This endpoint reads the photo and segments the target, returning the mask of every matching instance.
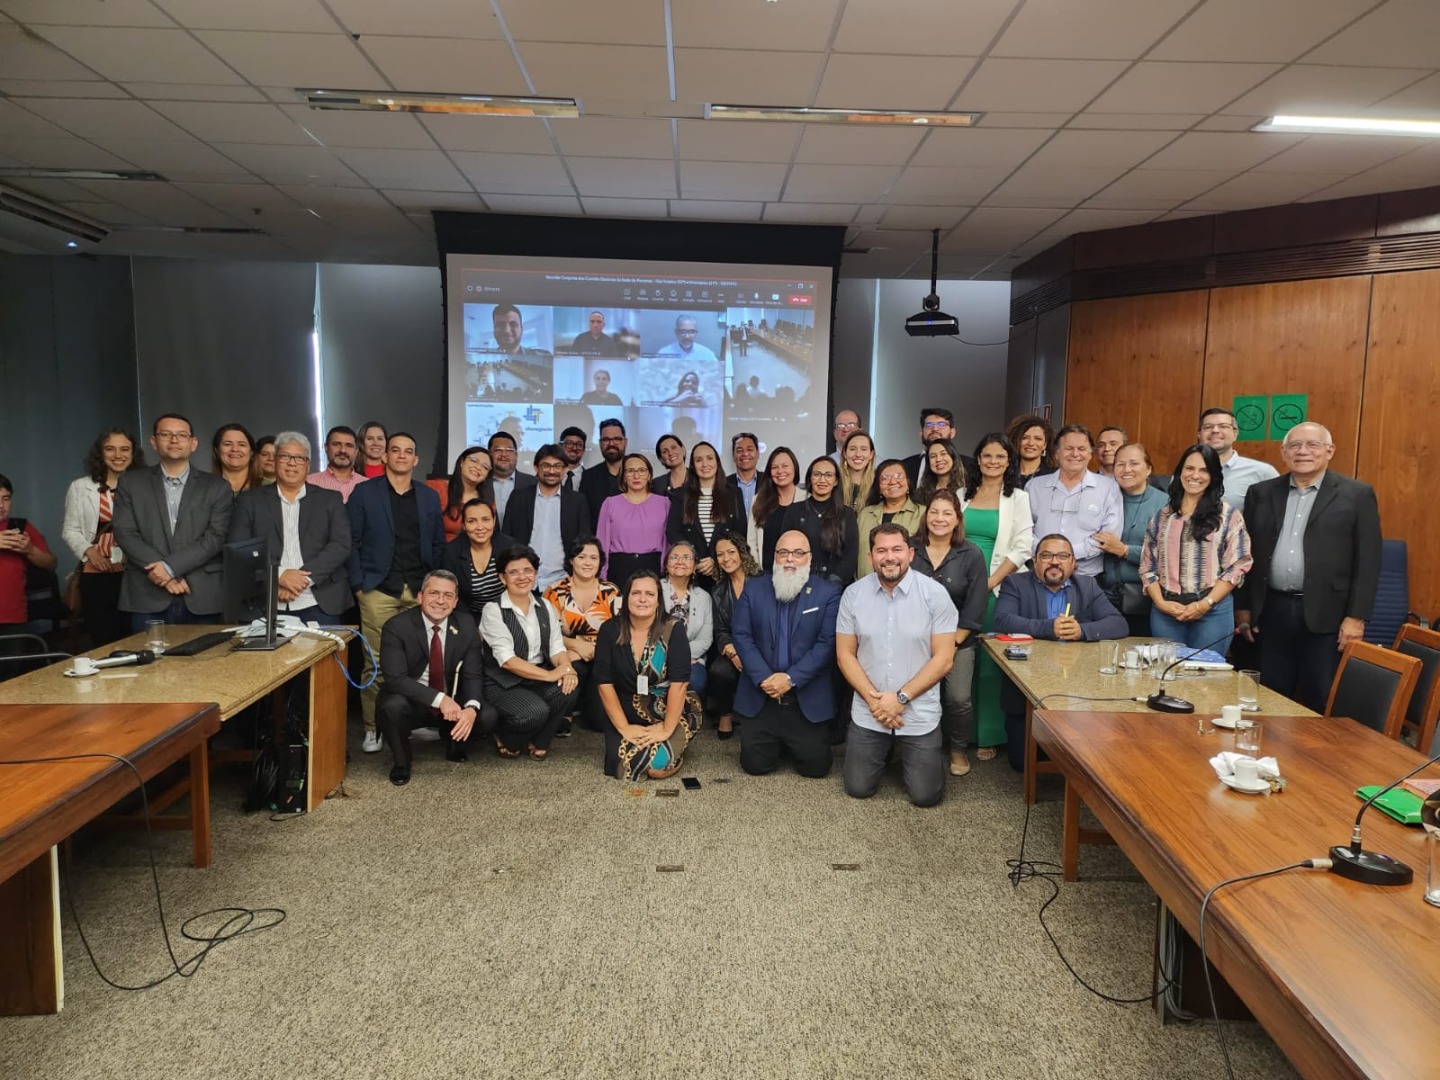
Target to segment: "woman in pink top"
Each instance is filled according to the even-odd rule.
[[[652,468],[648,460],[641,454],[628,454],[622,464],[624,489],[620,494],[609,496],[601,505],[596,532],[607,558],[601,577],[622,586],[636,570],[645,569],[659,575],[661,555],[665,547],[666,527],[669,509],[669,498],[651,493]]]

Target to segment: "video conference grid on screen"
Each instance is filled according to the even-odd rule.
[[[754,432],[764,454],[777,445],[789,445],[803,464],[824,451],[829,349],[830,277],[829,268],[644,264],[576,259],[562,264],[501,257],[449,256],[450,459],[468,445],[484,445],[493,432],[506,429],[518,439],[522,469],[538,447],[573,425],[590,433],[587,464],[597,460],[599,423],[615,416],[625,423],[631,450],[652,457],[657,438],[672,432],[689,448],[702,439],[715,445],[728,464],[730,438],[739,431]]]

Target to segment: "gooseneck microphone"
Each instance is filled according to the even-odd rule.
[[[1194,704],[1186,699],[1164,693],[1162,689],[1149,696],[1146,700],[1148,706],[1157,711],[1181,714],[1189,714],[1195,711]],[[1159,680],[1162,684],[1174,668],[1198,652],[1212,649],[1232,638],[1236,630],[1233,628],[1220,638],[1198,650],[1194,650],[1186,657],[1179,657],[1164,669]]]
[[[1413,881],[1413,869],[1408,865],[1390,856],[1363,850],[1361,839],[1361,821],[1365,813],[1377,799],[1427,767],[1440,761],[1439,753],[1403,775],[1364,801],[1356,817],[1349,845],[1334,846],[1330,850],[1331,872],[1345,878],[1363,883],[1385,886],[1403,886]]]

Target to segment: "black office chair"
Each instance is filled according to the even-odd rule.
[[[1419,659],[1368,643],[1352,641],[1344,650],[1324,713],[1326,717],[1348,717],[1393,739],[1399,740],[1402,725],[1422,667]]]
[[[1428,756],[1434,752],[1431,747],[1440,713],[1440,644],[1440,632],[1411,624],[1402,625],[1394,641],[1394,651],[1419,660],[1423,666],[1401,727],[1401,742],[1413,731],[1415,739],[1414,747]]]
[[[72,653],[51,650],[49,643],[40,635],[25,633],[0,635],[0,682],[38,669],[55,660],[72,658]]]

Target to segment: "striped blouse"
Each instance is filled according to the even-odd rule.
[[[1191,534],[1191,519],[1177,513],[1167,504],[1152,517],[1146,529],[1140,560],[1140,580],[1145,587],[1158,582],[1164,591],[1175,594],[1204,594],[1220,579],[1238,588],[1253,564],[1248,533],[1241,512],[1224,502],[1219,525],[1204,542],[1196,542]]]

